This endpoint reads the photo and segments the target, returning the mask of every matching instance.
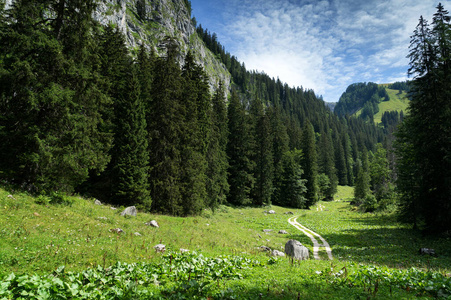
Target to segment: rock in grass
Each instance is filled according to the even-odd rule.
[[[157,245],[152,248],[154,248],[156,252],[165,252],[165,245],[161,244],[157,244]]]
[[[263,229],[263,232],[270,232],[274,230],[271,229]]]
[[[151,221],[146,223],[145,224],[145,225],[154,227],[159,228],[159,224],[154,220]]]
[[[120,234],[124,232],[121,228],[114,228],[109,230],[110,232],[114,232]]]
[[[142,236],[139,232],[135,232],[134,235],[137,236]]]
[[[273,210],[270,210],[269,209],[268,214],[274,214],[277,213]]]
[[[180,248],[180,252],[183,253],[189,252],[189,250],[188,249]]]
[[[294,213],[290,211],[289,212],[285,212],[286,215],[294,215]]]
[[[437,256],[435,250],[430,248],[420,248],[419,250],[419,254],[424,255]]]
[[[277,233],[282,234],[288,234],[288,232],[284,230],[281,230]]]
[[[277,250],[273,250],[271,253],[272,256],[279,257],[283,257],[286,255],[282,252]]]
[[[137,216],[137,210],[135,206],[131,206],[129,207],[128,207],[119,215],[124,216],[128,215],[131,216]]]
[[[272,249],[266,246],[262,246],[258,248],[261,249],[263,251],[270,252],[271,250]]]
[[[95,205],[102,205],[101,200],[100,202],[97,198],[94,202]]]
[[[296,240],[290,240],[286,243],[285,248],[285,253],[293,259],[300,260],[305,260],[309,258],[309,250],[298,241]]]

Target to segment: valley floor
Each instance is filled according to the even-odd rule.
[[[230,261],[237,256],[259,262],[245,267],[231,266],[229,271],[238,273],[229,278],[223,270],[205,282],[198,278],[195,285],[190,275],[183,281],[157,285],[153,284],[146,287],[147,298],[160,298],[189,299],[193,297],[217,299],[341,299],[356,299],[374,296],[378,299],[395,298],[404,299],[434,296],[446,296],[447,291],[451,291],[451,240],[444,238],[426,238],[397,221],[394,214],[361,214],[351,207],[346,196],[339,196],[335,202],[321,202],[310,210],[296,210],[273,206],[269,208],[231,208],[223,205],[214,213],[208,210],[204,211],[202,216],[182,218],[151,214],[138,213],[138,217],[123,217],[119,215],[121,208],[113,210],[107,205],[94,205],[94,201],[71,196],[72,205],[43,205],[29,195],[0,189],[0,299],[7,299],[7,279],[10,274],[37,274],[43,278],[65,265],[65,272],[82,273],[97,266],[104,270],[118,262],[132,264],[136,263],[168,265],[167,276],[173,269],[181,248],[191,250],[190,259],[198,261],[197,255],[212,259],[226,255]],[[274,258],[258,249],[263,246],[282,251],[288,239],[297,239],[313,253],[314,245],[309,237],[288,222],[292,216],[297,217],[297,221],[326,240],[333,254],[333,260],[329,260],[327,247],[320,247],[318,253],[319,260],[311,259],[292,266],[287,258]],[[388,274],[400,277],[397,272],[411,272],[412,268],[420,275],[431,271],[439,277],[446,288],[416,289],[407,285],[400,288],[394,278],[389,285],[381,279]],[[418,250],[423,247],[436,249],[437,257],[419,255]],[[157,253],[153,247],[160,243],[166,245],[166,254]],[[358,282],[350,274],[371,274]],[[157,228],[144,225],[151,220],[156,220],[161,227]],[[116,228],[122,229],[124,233],[118,234],[110,231]],[[275,214],[264,213],[270,209],[275,210]],[[278,234],[279,230],[285,230],[289,234]],[[264,233],[264,228],[273,230]],[[134,289],[141,289],[139,283]],[[291,211],[293,216],[284,214]],[[183,296],[185,292],[192,296]]]

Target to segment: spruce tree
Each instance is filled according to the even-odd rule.
[[[111,145],[111,136],[103,118],[105,110],[110,106],[110,98],[102,91],[102,80],[97,71],[98,61],[96,43],[91,34],[95,26],[92,20],[94,1],[66,1],[62,11],[55,8],[53,1],[34,1],[23,0],[15,1],[12,8],[9,12],[5,30],[0,35],[2,69],[0,81],[1,108],[2,114],[0,121],[2,143],[0,150],[3,159],[0,168],[9,180],[24,183],[38,191],[63,190],[70,191],[87,179],[89,171],[102,171],[109,160],[108,151]],[[55,18],[48,18],[51,14]]]
[[[309,207],[315,204],[318,200],[318,194],[317,177],[318,173],[317,160],[316,146],[315,141],[315,133],[313,127],[310,122],[307,121],[304,126],[302,133],[302,137],[301,144],[303,155],[301,163],[302,167],[304,171],[304,177],[307,181],[306,185],[307,189],[307,192],[305,196],[307,200],[306,207]]]
[[[221,82],[213,97],[212,102],[212,110],[211,119],[212,123],[206,158],[207,159],[208,167],[206,172],[207,178],[207,189],[208,199],[207,203],[210,208],[215,209],[221,204],[225,203],[229,189],[229,185],[227,181],[228,160],[226,151],[227,147],[228,135],[227,109],[226,106],[225,91],[222,83]]]
[[[445,231],[451,229],[451,209],[449,203],[451,196],[450,184],[451,154],[451,123],[450,119],[451,88],[450,61],[451,57],[450,18],[443,5],[439,4],[434,15],[431,29],[426,21],[421,17],[412,37],[409,56],[410,64],[409,74],[414,76],[411,86],[411,100],[409,104],[409,113],[401,126],[397,144],[400,170],[398,186],[402,193],[403,207],[405,215],[424,220],[426,229],[436,232]],[[403,174],[402,171],[410,171],[418,176],[414,181],[419,185],[413,192],[409,191],[408,174]]]
[[[241,103],[237,92],[233,89],[228,108],[228,118],[229,138],[227,148],[227,153],[229,160],[228,182],[230,187],[228,198],[227,197],[229,203],[235,205],[247,205],[251,203],[250,193],[254,185],[255,180],[252,173],[254,168],[254,164],[251,158],[251,139],[248,120],[247,122],[245,109]]]
[[[271,131],[269,118],[265,111],[261,100],[257,98],[252,102],[251,111],[251,115],[252,119],[254,140],[253,149],[254,172],[255,184],[252,191],[253,204],[260,206],[271,204],[271,199],[273,192],[273,161],[272,148]]]
[[[318,165],[319,173],[328,177],[329,183],[324,191],[324,199],[329,200],[333,200],[333,197],[337,190],[338,181],[337,172],[335,166],[335,161],[333,145],[332,145],[330,132],[322,132],[318,145]]]
[[[308,208],[308,201],[305,196],[308,193],[306,185],[308,180],[302,178],[303,171],[300,163],[302,159],[302,150],[294,150],[292,151],[288,151],[283,155],[282,162],[283,170],[280,182],[276,190],[281,205],[288,207],[299,208]]]
[[[166,39],[167,55],[159,58],[155,61],[153,74],[158,74],[158,76],[154,76],[151,89],[152,99],[148,111],[150,123],[148,126],[150,139],[149,146],[149,150],[150,154],[149,159],[150,170],[149,175],[151,196],[152,200],[152,209],[173,215],[182,215],[183,213],[181,188],[179,184],[180,180],[181,160],[180,146],[181,140],[181,134],[183,123],[183,114],[181,104],[181,71],[176,59],[178,51],[178,47],[173,39]]]

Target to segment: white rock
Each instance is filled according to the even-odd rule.
[[[154,227],[159,228],[159,224],[154,220],[151,221],[144,224],[150,226]]]
[[[165,252],[165,245],[161,244],[157,244],[157,245],[153,247],[156,251],[157,252]]]
[[[132,216],[136,216],[137,214],[137,210],[135,206],[132,206],[128,207],[119,215],[123,216],[128,215]]]
[[[279,257],[283,257],[286,255],[282,252],[277,250],[273,250],[271,253],[272,256]]]

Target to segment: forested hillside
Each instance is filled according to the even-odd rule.
[[[231,83],[215,86],[216,92],[211,94],[211,82],[201,65],[195,62],[196,53],[189,51],[181,58],[180,42],[168,35],[159,41],[157,51],[145,44],[135,49],[130,47],[119,27],[100,25],[92,16],[99,13],[95,1],[23,1],[14,1],[10,9],[1,11],[0,93],[1,97],[0,134],[2,139],[0,173],[3,182],[16,185],[38,194],[47,194],[53,191],[78,192],[120,205],[136,205],[143,209],[175,215],[197,214],[205,207],[214,208],[225,202],[236,205],[263,205],[272,203],[295,207],[309,207],[322,198],[331,199],[338,184],[353,185],[360,156],[384,140],[383,132],[373,125],[354,118],[335,116],[312,90],[293,88],[262,73],[250,72],[205,31],[200,28],[188,38],[199,36],[214,55],[219,57],[232,75],[231,91],[223,89]]]

